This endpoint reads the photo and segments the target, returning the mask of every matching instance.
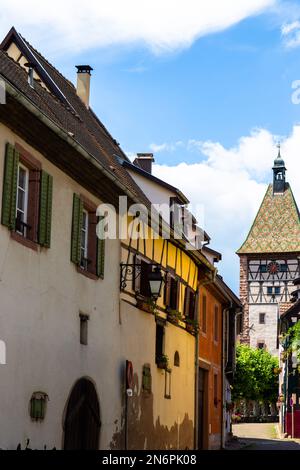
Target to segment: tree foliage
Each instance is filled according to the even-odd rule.
[[[270,353],[263,349],[254,349],[244,345],[238,345],[237,350],[237,354],[236,371],[233,386],[233,400],[241,399],[256,400],[275,402],[278,396],[278,377],[279,373],[278,364],[278,359],[270,355]]]
[[[281,338],[281,343],[285,351],[289,354],[295,353],[295,356],[296,354],[298,360],[300,360],[300,321],[296,322],[293,326],[289,328],[285,335],[284,334]]]

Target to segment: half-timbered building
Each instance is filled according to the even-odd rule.
[[[244,305],[244,313],[243,332],[241,339],[252,347],[259,348],[266,348],[272,355],[278,355],[278,321],[281,314],[289,307],[290,297],[293,290],[293,280],[299,276],[300,234],[300,223],[299,212],[290,185],[286,181],[286,167],[279,150],[278,155],[274,162],[273,171],[273,184],[269,185],[254,222],[245,241],[237,253],[240,259],[240,297]]]

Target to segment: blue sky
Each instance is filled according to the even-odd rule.
[[[211,246],[224,254],[220,270],[228,284],[238,291],[238,259],[234,253],[247,233],[266,189],[266,183],[271,181],[271,167],[276,154],[276,141],[280,139],[296,198],[300,198],[296,173],[299,167],[300,139],[300,107],[291,102],[293,80],[300,79],[300,5],[299,1],[257,0],[225,0],[221,3],[214,0],[186,0],[175,5],[166,0],[164,9],[161,3],[154,0],[146,13],[142,9],[148,2],[129,0],[124,11],[119,0],[103,1],[90,1],[84,13],[79,1],[47,2],[40,11],[35,0],[27,0],[27,12],[19,0],[12,0],[9,5],[2,5],[3,16],[0,20],[0,28],[3,36],[11,23],[61,71],[75,83],[76,79],[75,65],[88,62],[93,68],[91,98],[91,106],[130,157],[137,152],[154,151],[156,162],[154,173],[177,186],[190,198],[193,205],[204,205],[204,224],[212,239]],[[64,16],[68,7],[72,7],[74,17]],[[101,7],[114,8],[103,15]]]

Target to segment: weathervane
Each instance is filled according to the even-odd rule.
[[[277,158],[281,158],[281,143],[282,142],[278,141],[277,146],[278,150],[278,154]]]

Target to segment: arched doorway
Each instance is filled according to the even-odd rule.
[[[97,394],[94,386],[92,382],[86,378],[82,378],[75,383],[68,402],[64,426],[64,450],[98,450],[99,446],[99,435],[101,423],[100,420],[100,409]]]

